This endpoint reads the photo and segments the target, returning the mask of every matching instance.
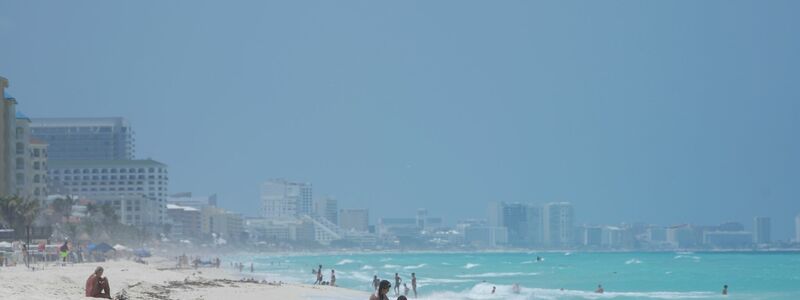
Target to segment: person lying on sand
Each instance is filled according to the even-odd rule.
[[[104,271],[102,267],[98,266],[95,270],[90,276],[87,280],[85,290],[85,297],[103,298],[112,299],[111,295],[110,288],[107,278],[102,276]]]

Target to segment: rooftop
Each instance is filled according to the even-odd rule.
[[[25,115],[25,114],[18,110],[17,110],[15,115],[16,119],[24,119],[30,121],[31,121],[31,119]]]
[[[126,119],[121,117],[98,117],[94,118],[34,118],[31,127],[63,127],[86,126],[129,126],[129,125]]]
[[[151,159],[143,159],[139,160],[53,160],[48,162],[49,168],[54,169],[52,168],[97,167],[109,167],[132,166],[152,166],[157,165],[166,167],[167,165]]]

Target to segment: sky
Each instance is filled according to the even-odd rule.
[[[313,183],[316,196],[331,195],[342,208],[369,207],[371,218],[411,216],[420,207],[450,223],[467,218],[485,218],[488,201],[543,203],[564,200],[574,204],[577,224],[644,222],[665,225],[684,223],[714,224],[734,220],[751,227],[754,216],[772,216],[774,238],[787,239],[793,232],[793,219],[800,211],[800,10],[799,1],[137,1],[0,1],[0,75],[10,80],[8,92],[18,99],[18,109],[31,117],[91,117],[120,116],[129,119],[136,132],[136,157],[156,159],[169,165],[171,192],[190,191],[197,195],[219,194],[220,206],[254,216],[260,207],[259,186],[265,179],[280,178]]]

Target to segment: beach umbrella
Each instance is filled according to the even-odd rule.
[[[90,251],[96,251],[100,252],[105,253],[112,250],[116,250],[114,248],[106,243],[102,243],[95,245],[95,247],[91,248],[90,247]]]
[[[113,249],[117,251],[123,251],[128,250],[128,248],[120,244],[117,244],[113,246]]]
[[[133,251],[134,255],[141,257],[150,257],[151,255],[150,251],[147,250],[143,248],[141,248]]]

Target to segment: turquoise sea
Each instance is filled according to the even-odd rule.
[[[686,252],[639,253],[635,252],[610,253],[560,252],[526,252],[522,253],[391,253],[308,255],[265,255],[228,257],[228,261],[241,261],[247,266],[254,262],[255,274],[245,270],[243,276],[313,284],[315,278],[311,270],[322,263],[325,280],[329,280],[330,270],[335,268],[338,286],[372,292],[371,282],[374,275],[394,283],[394,273],[399,273],[410,289],[410,273],[415,272],[418,279],[419,299],[465,300],[470,299],[800,299],[800,253],[783,252],[779,253],[751,252],[746,253]],[[599,283],[606,289],[603,295],[593,293]],[[522,288],[519,294],[512,293],[512,286],[515,282]],[[722,287],[729,284],[729,296],[721,296]],[[493,295],[490,291],[494,285],[498,291]]]

